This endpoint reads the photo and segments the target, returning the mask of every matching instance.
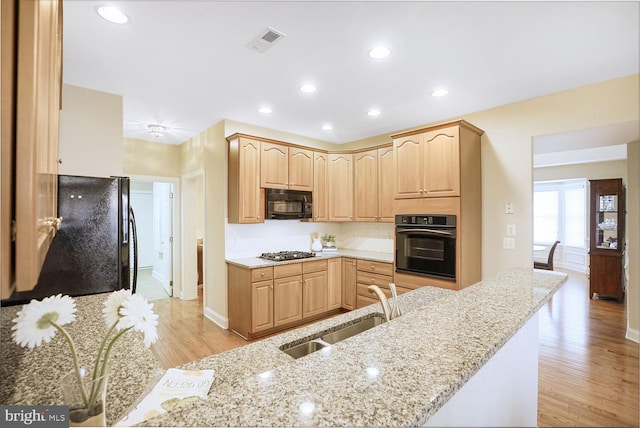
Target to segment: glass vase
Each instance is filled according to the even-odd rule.
[[[91,372],[81,369],[80,376],[83,384],[80,384],[77,373],[73,371],[65,375],[61,378],[60,385],[62,390],[64,405],[69,406],[69,426],[100,427],[106,427],[106,395],[108,375],[98,376],[94,379]]]

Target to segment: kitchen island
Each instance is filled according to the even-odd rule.
[[[22,348],[12,340],[12,321],[24,305],[1,307],[0,312],[1,325],[0,330],[1,347],[0,354],[0,405],[63,405],[59,379],[73,369],[71,354],[68,344],[59,332],[50,342],[33,349]],[[150,350],[145,348],[141,333],[129,332],[119,339],[114,346],[109,362],[109,377],[107,389],[107,424],[112,425],[126,412],[150,382],[157,378],[163,371],[161,366]],[[102,315],[103,303],[111,293],[104,293],[95,295],[74,298],[77,309],[75,322],[65,326],[73,340],[77,349],[80,366],[91,368],[100,343],[106,331],[106,327]]]
[[[566,274],[515,268],[457,292],[433,287],[424,287],[400,296],[403,316],[336,343],[329,348],[295,359],[280,350],[323,335],[380,311],[380,305],[373,305],[256,342],[246,346],[184,365],[184,369],[215,369],[214,382],[207,398],[147,421],[145,426],[391,426],[424,425],[436,421],[440,424],[460,424],[450,414],[475,411],[474,420],[480,425],[492,420],[502,423],[503,419],[479,414],[494,412],[494,407],[470,409],[459,397],[469,394],[469,387],[479,376],[493,384],[481,391],[470,389],[480,403],[496,388],[504,395],[519,397],[520,388],[526,399],[521,402],[523,410],[504,405],[500,412],[505,414],[512,425],[534,425],[537,406],[537,312],[566,280]],[[501,372],[505,360],[510,371]],[[457,407],[446,409],[452,403]],[[522,383],[520,373],[526,378]]]

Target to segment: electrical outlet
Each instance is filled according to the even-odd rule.
[[[510,224],[509,223],[506,227],[506,232],[507,236],[516,236],[516,225]]]
[[[504,238],[503,239],[503,248],[506,249],[515,249],[515,239],[513,238],[506,237]]]
[[[514,212],[514,210],[513,203],[508,202],[506,203],[505,204],[505,214],[513,214]]]

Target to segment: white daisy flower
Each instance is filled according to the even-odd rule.
[[[17,313],[17,317],[12,321],[16,324],[12,327],[13,332],[12,336],[15,342],[22,347],[26,346],[31,349],[41,345],[43,341],[47,343],[55,336],[56,328],[50,323],[53,322],[60,326],[73,322],[75,318],[76,306],[75,302],[71,297],[59,295],[47,297],[40,301],[33,300],[20,311]]]
[[[133,294],[124,302],[120,313],[123,317],[124,327],[131,327],[136,331],[144,333],[144,343],[148,349],[152,343],[155,343],[158,338],[156,328],[158,315],[154,313],[152,309],[153,305],[148,303],[145,298],[137,294]]]
[[[120,311],[123,307],[123,303],[129,298],[131,297],[131,291],[128,289],[123,289],[111,293],[107,300],[104,303],[104,307],[102,311],[107,328],[110,328],[114,323],[119,322],[115,329],[119,331],[125,328],[123,316]]]

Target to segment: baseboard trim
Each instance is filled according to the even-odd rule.
[[[627,322],[626,336],[625,334],[626,339],[630,340],[637,343],[640,343],[640,330],[634,329],[630,327]]]
[[[213,322],[220,327],[224,329],[228,329],[228,318],[222,316],[213,310],[207,307],[204,310],[204,316]]]

